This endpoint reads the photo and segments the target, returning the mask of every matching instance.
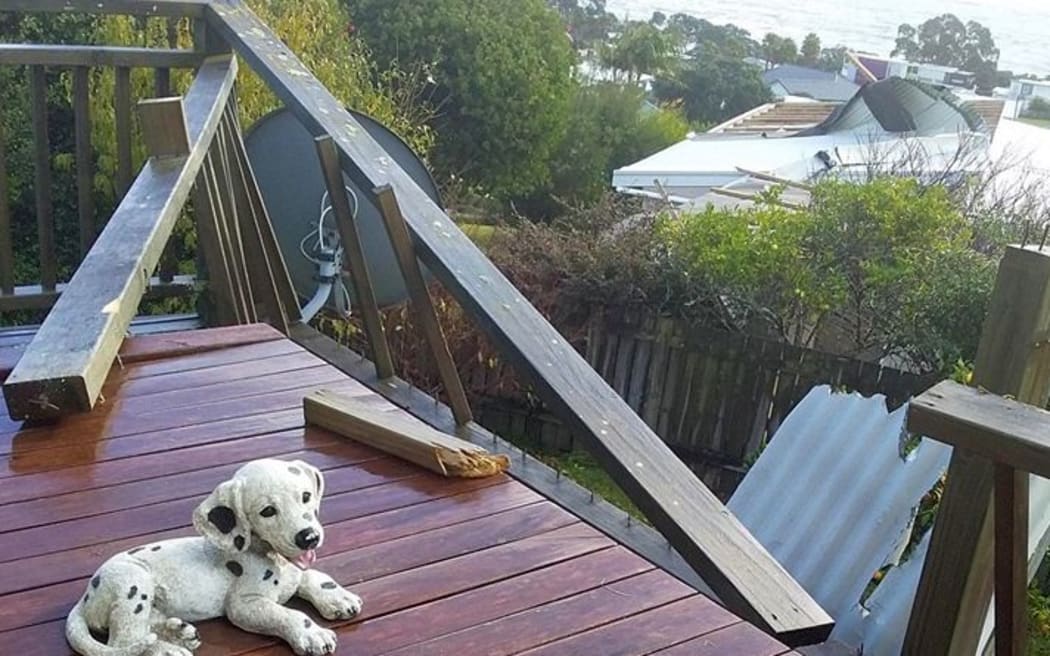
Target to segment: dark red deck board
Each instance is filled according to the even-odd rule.
[[[302,396],[316,388],[336,389],[393,412],[402,411],[265,326],[130,338],[103,389],[105,401],[90,414],[71,417],[54,426],[25,427],[0,416],[0,638],[5,653],[70,654],[63,637],[64,617],[101,561],[116,552],[158,540],[192,534],[190,511],[210,490],[246,460],[272,456],[304,459],[324,469],[328,486],[322,508],[327,540],[317,566],[365,597],[365,612],[353,621],[328,624],[341,633],[341,652],[360,654],[445,654],[493,656],[526,652],[640,654],[711,637],[733,647],[724,656],[771,656],[788,650],[508,476],[471,480],[448,480],[331,433],[303,425]],[[205,643],[197,654],[291,654],[287,646],[269,637],[245,633],[218,619],[199,626]],[[610,644],[620,651],[594,650]]]

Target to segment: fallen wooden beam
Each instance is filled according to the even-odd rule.
[[[496,475],[509,469],[509,458],[505,455],[494,455],[472,443],[436,430],[423,423],[400,412],[385,411],[374,404],[323,390],[319,390],[304,398],[304,413],[306,422],[358,441],[448,477],[477,478]]]
[[[155,270],[176,221],[188,197],[232,91],[237,68],[232,56],[210,58],[199,70],[183,102],[177,105],[180,120],[184,116],[186,122],[175,126],[189,135],[191,149],[180,157],[151,157],[141,172],[42,325],[38,333],[2,387],[10,416],[15,419],[46,419],[73,412],[92,409],[148,285],[150,273]],[[157,118],[163,111],[154,106],[143,117]],[[144,125],[144,129],[164,129],[168,124]]]

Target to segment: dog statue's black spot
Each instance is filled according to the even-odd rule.
[[[126,552],[130,555],[133,555],[143,550],[145,548],[143,547],[136,547]]]
[[[337,584],[331,581],[327,581],[323,583],[322,582],[321,587],[324,589],[330,590],[338,588]]]
[[[138,604],[134,610],[134,614],[138,614],[141,613],[144,608],[143,604]]]
[[[85,594],[84,599],[84,603],[86,603],[89,601],[89,597],[90,598],[88,594]]]
[[[100,584],[100,577],[101,576],[97,575],[91,579],[91,585],[93,588],[97,588]]]
[[[245,538],[241,535],[235,537],[234,542],[235,548],[239,551],[244,549],[245,543]]]
[[[226,534],[230,533],[236,525],[236,517],[234,511],[230,508],[226,506],[217,506],[208,513],[208,519],[221,533]]]
[[[304,627],[308,629],[312,626],[312,624],[311,619],[307,618],[305,619],[304,620]]]
[[[137,586],[133,585],[132,585],[128,593],[127,597],[128,599],[132,599],[137,593],[138,595],[138,590]]]
[[[158,545],[151,547],[150,551],[155,552],[161,550],[161,546],[159,545]]]
[[[148,595],[146,594],[142,594],[141,596],[141,600],[145,601],[148,599]]]
[[[275,586],[278,586],[279,584],[279,580],[275,578],[273,582]]]
[[[288,469],[289,472],[295,475],[301,475],[302,471],[298,468],[294,466],[289,466]]]
[[[302,519],[309,521],[311,520],[312,516],[310,512],[304,512],[302,515]]]
[[[268,569],[264,572],[263,580],[267,580],[271,578],[272,577],[274,573],[272,570]]]
[[[233,561],[227,561],[226,564],[226,568],[237,577],[241,576],[243,573],[243,568],[239,562]]]

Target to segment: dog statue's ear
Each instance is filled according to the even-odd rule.
[[[221,483],[193,512],[193,525],[200,534],[222,550],[229,552],[240,552],[248,548],[251,538],[251,529],[242,505],[242,481],[235,479]]]
[[[323,475],[319,469],[304,461],[300,460],[295,460],[293,464],[304,471],[308,477],[310,477],[314,483],[314,492],[318,502],[323,497],[325,484]]]

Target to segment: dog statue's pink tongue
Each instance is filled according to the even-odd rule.
[[[293,561],[297,566],[304,570],[309,569],[316,560],[316,551],[312,549],[304,552]]]

